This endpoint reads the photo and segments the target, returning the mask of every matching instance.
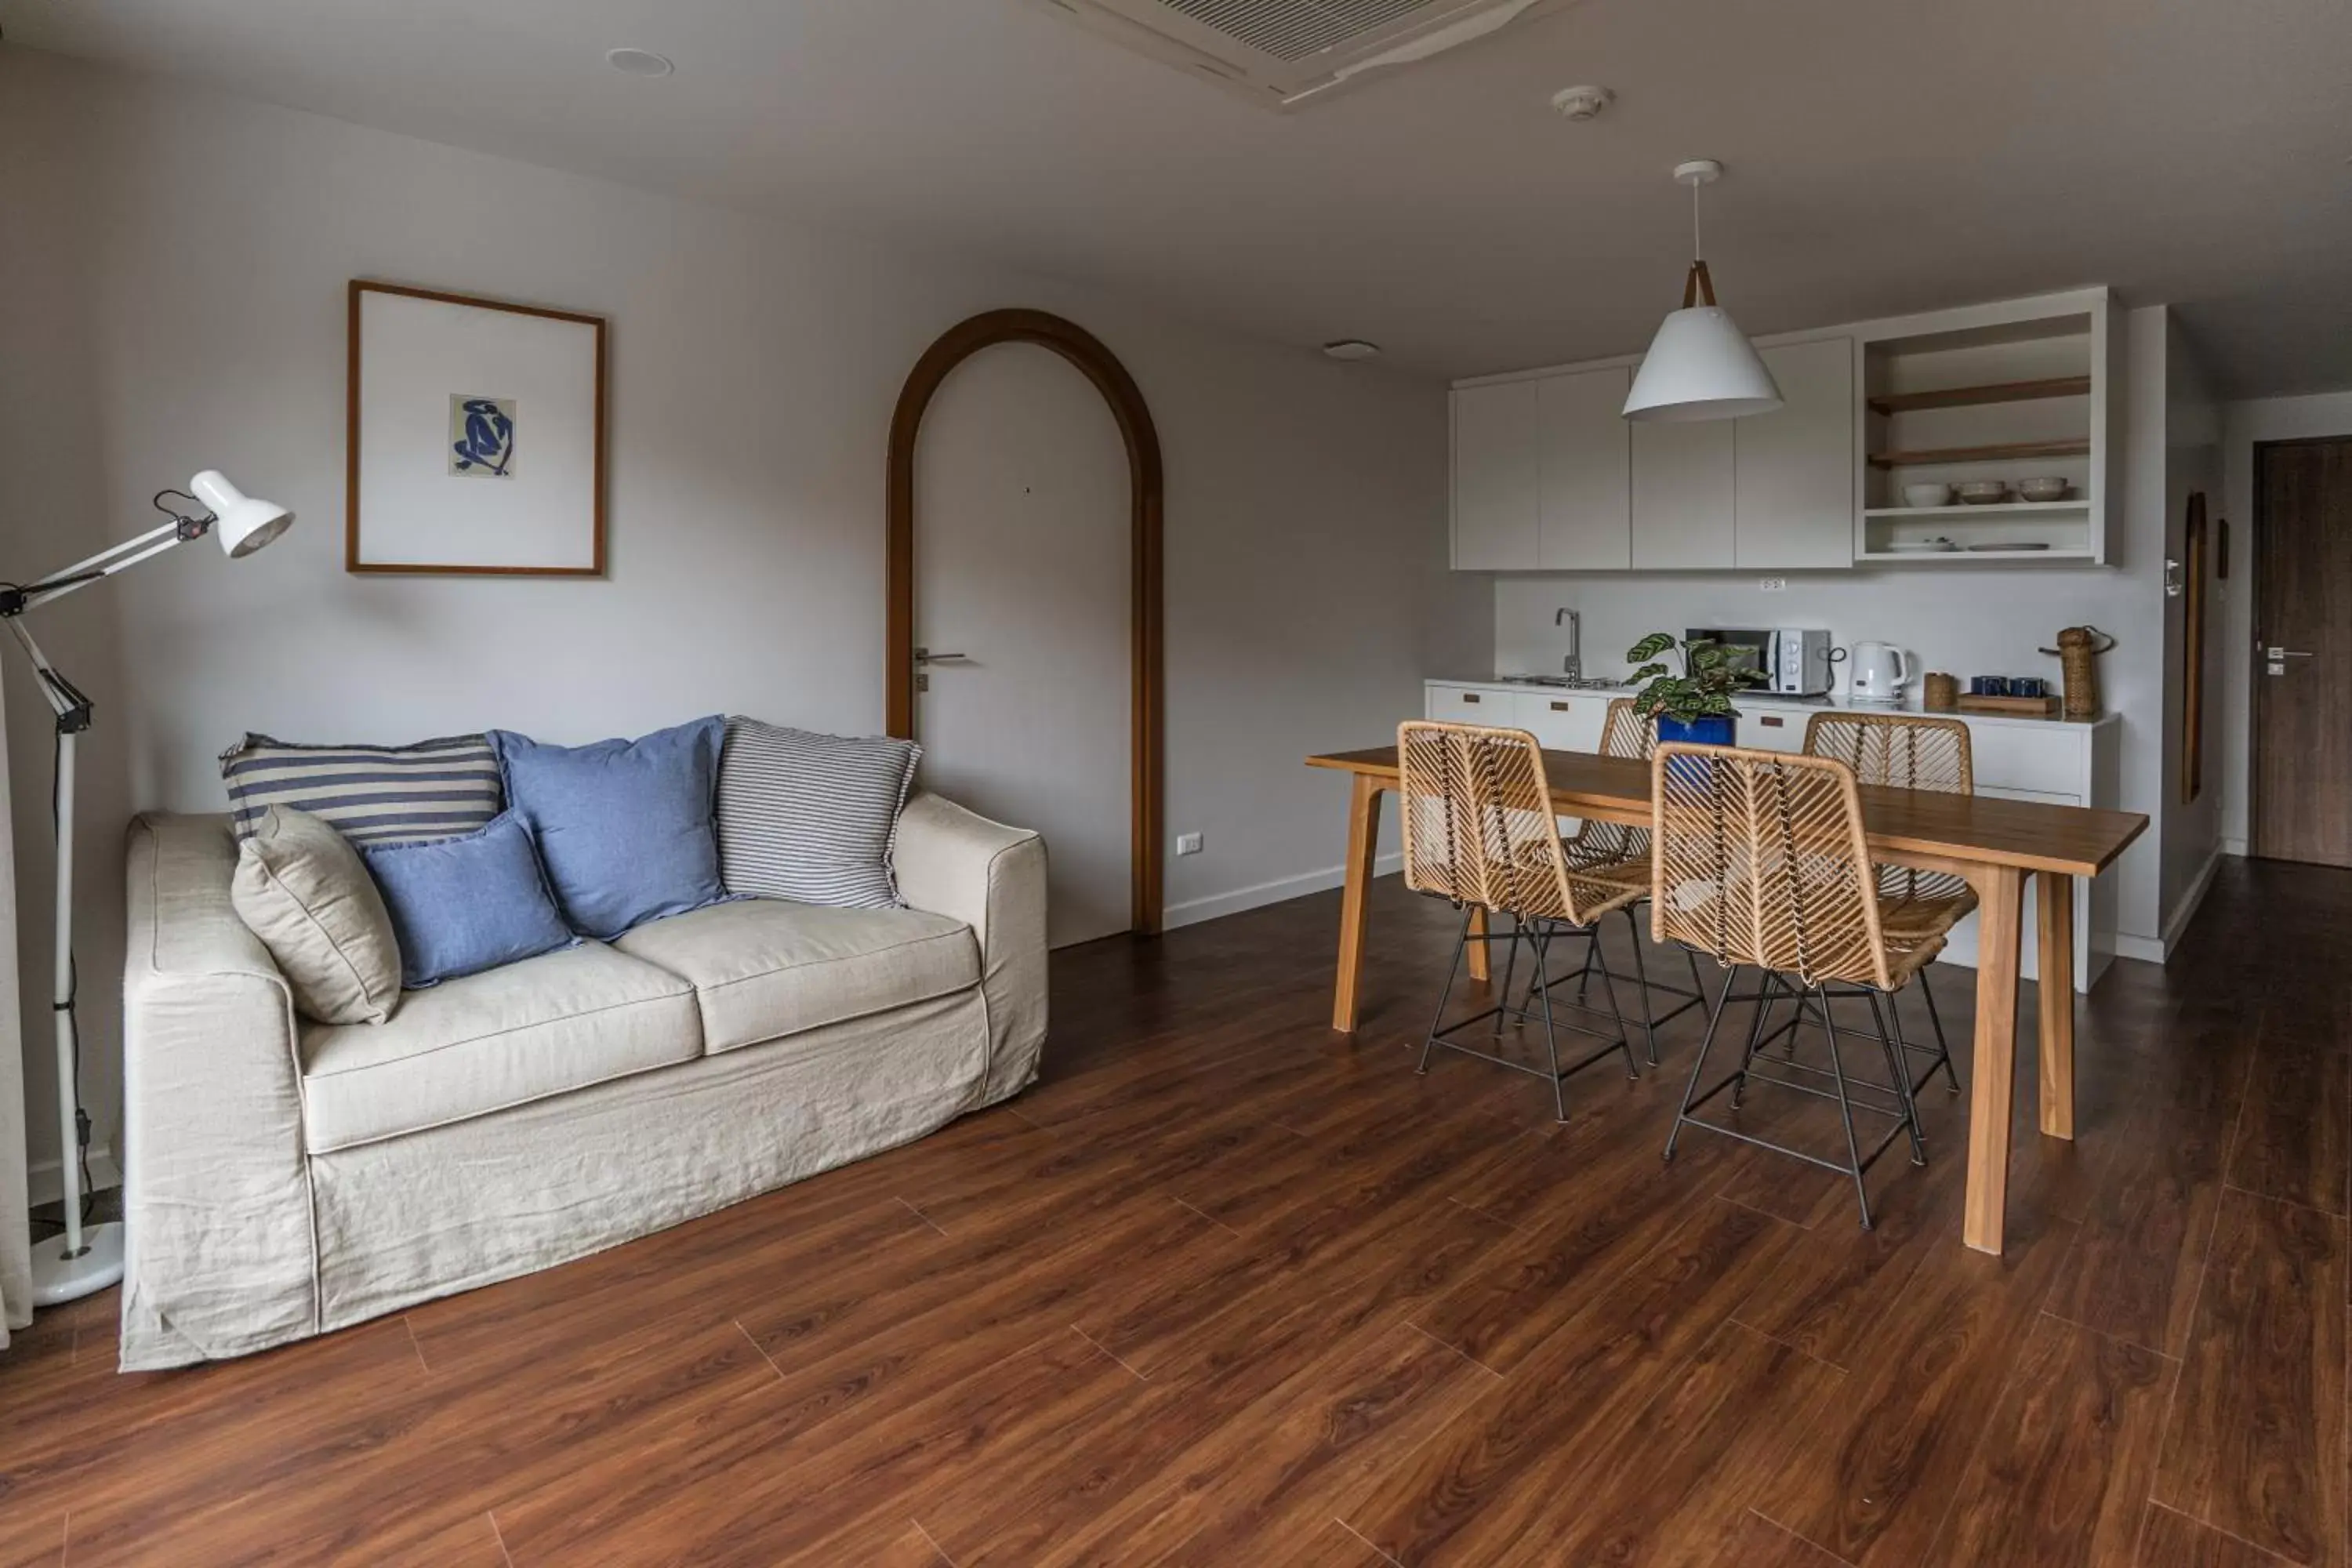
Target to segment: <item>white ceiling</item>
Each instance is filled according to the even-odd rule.
[[[1026,0],[0,0],[8,41],[193,77],[226,89],[384,128],[658,188],[823,219],[1148,296],[1197,318],[1298,343],[1363,335],[1411,369],[1461,374],[1635,350],[1678,296],[1687,242],[1687,201],[1667,173],[1682,158],[1715,156],[1730,171],[1708,196],[1708,250],[1726,304],[1756,333],[2090,283],[2113,283],[2133,302],[2173,302],[2227,392],[2244,396],[2352,386],[2352,4],[2331,0],[1583,0],[1286,117],[1126,51]],[[1587,80],[1616,89],[1616,107],[1581,126],[1551,112],[1551,92]],[[677,74],[656,81],[620,75],[601,56],[622,44],[673,57]]]

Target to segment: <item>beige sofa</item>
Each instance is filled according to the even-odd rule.
[[[388,1023],[333,1027],[299,1018],[273,961],[230,906],[236,850],[225,816],[141,816],[131,831],[125,1012],[127,1261],[121,1320],[122,1367],[158,1368],[254,1352],[577,1258],[909,1141],[1016,1092],[1035,1077],[1046,1025],[1045,849],[1036,835],[992,823],[934,795],[917,795],[901,815],[894,864],[908,909],[855,911],[761,899],[720,905],[406,995]]]

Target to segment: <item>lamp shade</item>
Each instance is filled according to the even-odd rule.
[[[232,559],[240,559],[270,543],[292,523],[295,515],[284,507],[268,500],[247,496],[216,469],[197,473],[190,482],[191,492],[215,514],[215,527],[226,554]]]
[[[1736,417],[1772,411],[1784,405],[1781,392],[1748,339],[1720,306],[1693,303],[1665,316],[1636,374],[1622,415],[1631,420],[1685,422]]]

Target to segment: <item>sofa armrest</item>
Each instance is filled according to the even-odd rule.
[[[1047,1025],[1046,867],[1045,842],[1037,833],[997,824],[930,793],[919,793],[906,805],[898,823],[893,868],[901,895],[911,907],[964,921],[972,927],[979,943],[992,1047],[991,1063],[979,1105],[994,1103],[1024,1089],[1035,1076]]]
[[[126,1274],[121,1310],[122,1367],[132,1371],[240,1353],[317,1329],[316,1245],[303,1131],[299,1040],[289,990],[266,949],[236,914],[229,891],[237,853],[225,816],[140,816],[129,830],[124,1021]]]

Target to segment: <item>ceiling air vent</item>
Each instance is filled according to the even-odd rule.
[[[1308,102],[1366,73],[1420,60],[1483,37],[1531,12],[1550,9],[1562,0],[1035,0],[1157,59],[1215,79],[1271,107],[1288,109]]]

